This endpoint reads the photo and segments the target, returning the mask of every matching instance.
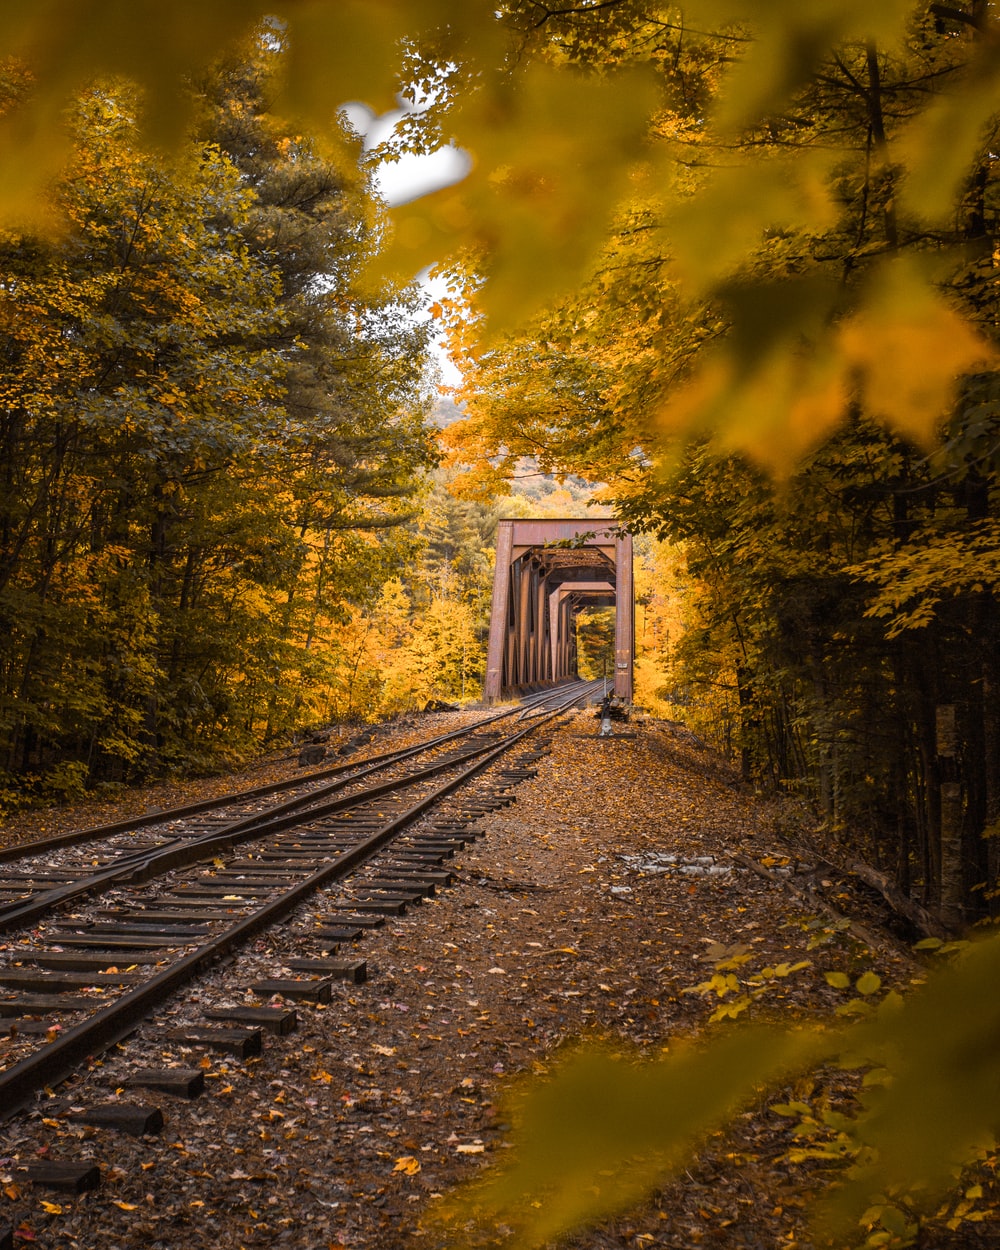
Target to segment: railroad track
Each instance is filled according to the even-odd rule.
[[[187,1052],[225,1051],[246,1058],[260,1051],[265,1031],[278,1035],[294,1026],[294,1002],[325,1002],[333,979],[361,982],[368,975],[364,959],[341,948],[450,883],[449,858],[475,835],[471,828],[482,815],[506,804],[546,749],[545,735],[564,713],[595,695],[593,682],[536,696],[524,705],[410,747],[125,824],[81,831],[8,852],[0,872],[0,1029],[7,1036],[0,1054],[0,1120],[7,1120],[84,1064],[132,1036],[156,1054],[165,1035]],[[166,1003],[223,960],[232,960],[227,992],[179,1036],[159,1020]],[[241,974],[241,959],[248,943],[291,917],[309,899],[316,917],[269,976]],[[121,1098],[102,1106],[76,1110],[79,1119],[132,1132],[157,1131],[158,1108]],[[193,1097],[204,1079],[200,1067],[151,1067],[133,1072],[129,1083],[139,1089]],[[93,1183],[95,1169],[39,1164],[30,1180],[79,1189]]]

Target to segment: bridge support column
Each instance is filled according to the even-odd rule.
[[[491,624],[488,647],[487,668],[484,685],[484,701],[490,704],[500,699],[502,674],[509,633],[507,628],[508,598],[511,583],[511,561],[513,542],[513,525],[500,520],[498,527],[496,555],[491,613]]]
[[[616,537],[615,552],[615,595],[616,615],[614,697],[631,704],[633,692],[634,616],[633,558],[632,537],[628,533]]]

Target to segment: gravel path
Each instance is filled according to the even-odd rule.
[[[114,1098],[128,1054],[99,1061],[79,1083],[0,1132],[0,1223],[15,1227],[15,1245],[111,1250],[363,1247],[384,1250],[445,1244],[431,1217],[443,1194],[504,1157],[508,1129],[498,1100],[515,1074],[543,1070],[561,1044],[585,1034],[625,1041],[652,1056],[671,1041],[704,1027],[718,1000],[686,991],[711,975],[712,945],[745,944],[756,967],[812,961],[768,989],[768,1009],[828,1007],[837,999],[822,977],[825,970],[864,971],[872,962],[845,934],[808,953],[809,920],[782,887],[732,862],[740,852],[781,869],[784,848],[775,831],[778,809],[753,797],[720,762],[676,727],[642,719],[610,739],[597,739],[594,715],[580,713],[558,733],[535,778],[520,785],[514,805],[481,821],[485,835],[456,859],[458,883],[363,940],[370,981],[339,986],[329,1006],[299,1006],[299,1029],[285,1038],[268,1038],[261,1059],[204,1061],[207,1093],[192,1102],[159,1100],[168,1121],[161,1136],[135,1139],[81,1127],[54,1114],[67,1106]],[[638,1211],[571,1240],[572,1247],[807,1246],[802,1174],[780,1161],[788,1130],[776,1115],[750,1113],[730,1138],[711,1138],[697,1164]],[[29,1185],[19,1169],[38,1159],[95,1159],[102,1167],[101,1189],[71,1198]],[[517,1245],[499,1230],[487,1237],[469,1230],[452,1245]],[[875,968],[885,979],[904,979],[909,970],[883,953]],[[164,1062],[198,1065],[200,1055],[166,1051]]]

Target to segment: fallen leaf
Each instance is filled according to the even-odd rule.
[[[399,1158],[395,1161],[394,1172],[400,1172],[406,1175],[415,1175],[421,1171],[421,1164],[414,1156],[404,1156]]]

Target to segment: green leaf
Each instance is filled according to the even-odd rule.
[[[838,989],[845,989],[850,987],[850,978],[843,972],[832,971],[824,973],[824,978],[829,985]]]

